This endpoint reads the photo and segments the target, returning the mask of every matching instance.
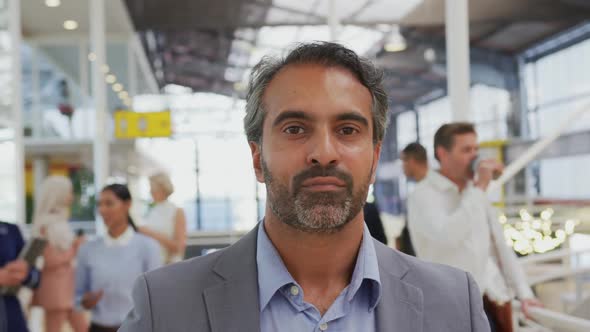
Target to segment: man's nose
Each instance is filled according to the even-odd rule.
[[[340,159],[339,153],[337,147],[337,138],[328,130],[318,130],[312,139],[308,141],[309,147],[309,153],[307,159],[307,163],[311,165],[318,165],[324,167],[333,166],[337,165]]]

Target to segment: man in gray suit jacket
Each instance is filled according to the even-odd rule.
[[[426,263],[393,250],[372,239],[364,222],[362,209],[369,185],[373,183],[386,125],[387,97],[383,89],[380,72],[368,61],[357,56],[353,51],[334,43],[300,44],[283,59],[264,58],[251,73],[244,123],[257,180],[266,184],[267,192],[265,219],[255,229],[229,248],[145,274],[138,279],[133,291],[135,306],[121,328],[121,332],[197,331],[202,332],[263,331],[343,331],[360,332],[381,331],[410,332],[446,331],[450,332],[489,331],[480,293],[471,276],[465,272],[445,266]]]

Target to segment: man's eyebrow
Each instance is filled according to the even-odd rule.
[[[352,121],[359,122],[365,126],[368,127],[369,125],[369,121],[363,116],[355,112],[347,112],[349,113],[340,114],[335,117],[339,121]]]
[[[278,115],[274,121],[273,122],[273,127],[274,127],[286,120],[291,119],[310,120],[311,118],[309,115],[302,111],[294,110],[287,110]]]

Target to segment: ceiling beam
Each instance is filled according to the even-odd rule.
[[[299,15],[307,16],[314,19],[318,20],[326,24],[327,18],[323,16],[316,14],[312,12],[303,11],[296,9],[279,5],[273,3],[269,3],[258,1],[242,1],[241,4],[244,5],[249,5],[247,4],[263,7],[268,10],[273,9],[277,9],[289,13]]]
[[[523,57],[525,62],[533,62],[543,57],[581,42],[590,38],[590,20],[585,21],[546,39],[525,50],[519,55]]]

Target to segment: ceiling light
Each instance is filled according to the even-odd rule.
[[[88,54],[88,57],[89,61],[93,61],[92,62],[96,60],[97,57],[95,53],[92,52]]]
[[[106,82],[110,84],[112,84],[116,82],[116,76],[112,74],[108,74],[105,79]]]
[[[400,34],[399,26],[393,25],[391,30],[385,42],[384,49],[388,52],[399,52],[404,51],[407,47],[406,41],[404,37]]]
[[[404,43],[387,43],[384,47],[385,51],[392,53],[404,51],[406,49],[407,45]]]
[[[119,98],[124,100],[128,98],[128,92],[124,91],[120,91],[122,92],[119,92],[118,97],[119,95]]]
[[[436,53],[433,48],[429,48],[424,51],[424,58],[427,62],[432,63],[436,60]]]
[[[45,5],[48,7],[56,7],[60,6],[61,2],[60,0],[45,0]]]
[[[112,87],[112,90],[117,93],[122,91],[123,90],[123,86],[119,83],[115,83]]]
[[[63,24],[64,29],[69,30],[74,30],[78,28],[78,23],[76,21],[72,20],[65,20]]]
[[[247,85],[242,82],[235,82],[233,88],[234,86],[234,90],[239,92],[244,91],[246,90],[247,86]]]
[[[104,64],[101,69],[102,69],[103,73],[105,73],[105,74],[109,72],[110,71],[110,67],[108,65]]]
[[[380,31],[385,33],[390,31],[391,29],[391,25],[389,24],[378,24],[376,27],[376,29]]]

